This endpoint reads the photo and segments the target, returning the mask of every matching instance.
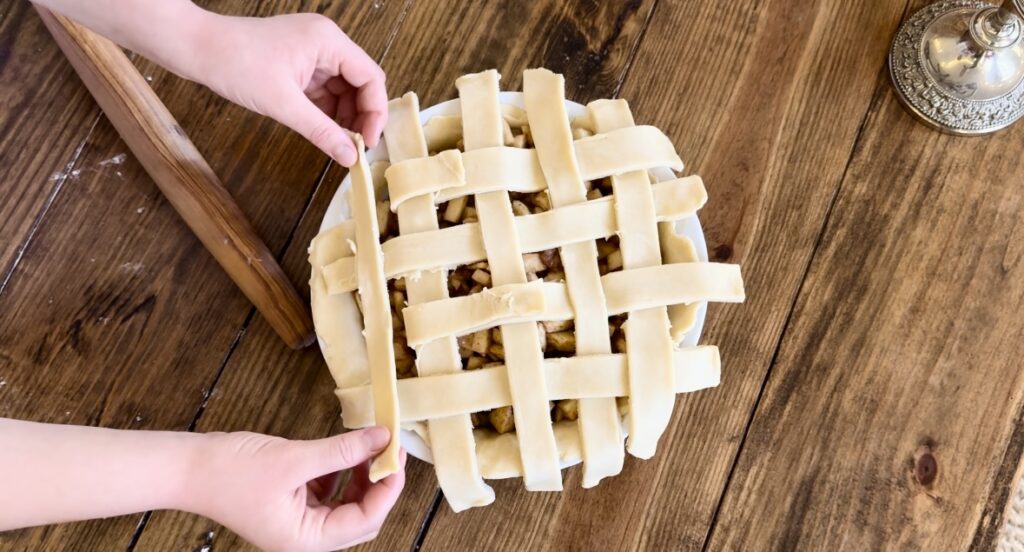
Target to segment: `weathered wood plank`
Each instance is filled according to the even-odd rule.
[[[100,112],[77,81],[76,76],[27,2],[15,2],[0,9],[0,293],[20,251],[50,198],[65,181],[87,133],[100,116]]]
[[[104,120],[84,149],[76,179],[69,181],[53,204],[0,301],[4,316],[0,324],[0,416],[124,428],[187,429],[207,395],[252,307],[197,241],[133,159],[117,162],[127,149]],[[198,85],[177,78],[144,61],[138,65],[248,215],[273,252],[283,250],[327,161],[325,157],[299,136],[281,126],[224,101]],[[293,2],[261,3],[215,3],[219,12],[266,15],[288,11],[320,11],[352,29],[354,37],[374,55],[381,55],[402,6],[397,4]],[[140,516],[125,517],[9,533],[0,536],[0,548],[110,549],[127,546]]]
[[[704,542],[781,333],[882,70],[885,50],[903,11],[904,1],[870,4],[820,1],[799,3],[771,0],[763,2],[660,2],[621,93],[634,107],[636,121],[665,128],[694,173],[703,174],[711,199],[701,214],[713,258],[743,264],[749,302],[735,306],[712,306],[703,341],[721,346],[724,378],[719,388],[681,398],[673,423],[659,445],[658,456],[646,462],[629,459],[622,474],[590,490],[581,490],[579,470],[568,471],[563,495],[527,494],[519,482],[499,483],[496,505],[456,515],[442,507],[429,530],[424,545],[426,550],[516,547],[526,549],[699,549]]]
[[[903,111],[886,84],[883,99],[871,114],[805,283],[725,499],[712,543],[712,549],[816,548],[835,542],[851,549],[967,549],[990,549],[1024,444],[1021,433],[1024,339],[1020,313],[1024,305],[1024,190],[1020,185],[1018,160],[1024,152],[1024,127],[1018,126],[991,137],[970,140],[942,135],[919,125]]]
[[[523,68],[544,65],[566,72],[570,90],[599,91],[598,95],[576,93],[581,101],[614,93],[651,7],[647,3],[619,6],[582,7],[551,2],[524,4],[470,4],[452,2],[444,4],[424,3],[413,5],[384,62],[391,97],[413,89],[419,94],[423,108],[455,96],[454,79],[467,72],[496,67],[505,75],[504,89],[518,89]],[[200,422],[198,430],[250,429],[297,438],[315,438],[336,431],[337,409],[332,392],[333,386],[318,352],[294,353],[273,345],[268,326],[257,320],[232,356]],[[431,466],[410,459],[406,491],[378,538],[362,548],[385,550],[409,548],[414,544],[438,489]],[[160,549],[170,543],[195,546],[201,536],[213,530],[215,546],[233,549],[244,545],[237,536],[207,520],[183,513],[155,513],[139,544],[139,549]],[[345,172],[333,166],[315,198],[285,256],[284,268],[295,278],[307,279],[306,248],[319,225],[327,204]],[[437,37],[457,36],[460,44],[457,49]],[[592,59],[592,66],[580,67],[582,59]],[[518,38],[538,37],[539,42]]]

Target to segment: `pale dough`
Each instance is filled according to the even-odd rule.
[[[697,304],[708,301],[741,302],[745,296],[739,266],[698,262],[692,242],[673,231],[674,221],[694,214],[708,199],[702,181],[695,175],[651,184],[647,171],[661,166],[681,170],[683,165],[669,139],[655,127],[634,125],[627,103],[621,100],[592,102],[584,116],[570,122],[565,110],[563,77],[537,68],[524,72],[525,109],[498,104],[498,74],[492,70],[458,79],[461,115],[437,117],[421,126],[417,97],[411,93],[391,102],[384,136],[390,160],[369,167],[362,152],[352,174],[352,218],[317,236],[310,247],[312,312],[342,407],[344,426],[354,428],[377,424],[414,430],[430,447],[439,483],[454,511],[491,503],[495,495],[483,478],[522,477],[529,490],[560,490],[562,465],[583,460],[583,485],[588,487],[622,470],[626,432],[630,454],[650,458],[671,416],[676,394],[717,386],[721,372],[717,347],[676,348],[676,344],[694,321]],[[415,349],[417,377],[396,380],[387,281],[405,277],[408,305],[403,311],[407,343]],[[499,326],[506,355],[504,365],[463,371],[455,336]],[[576,356],[545,359],[538,343],[536,321],[574,320]],[[486,259],[492,286],[479,293],[451,299],[447,285],[447,270]],[[565,271],[565,282],[527,282],[522,254],[558,248]],[[516,432],[503,434],[473,428],[468,414],[512,405]],[[463,202],[472,196],[479,221],[439,229],[436,206],[445,202]],[[623,269],[599,275],[595,239],[618,236]],[[552,210],[515,217],[508,193],[536,193],[548,191]],[[380,245],[375,198],[385,189],[401,233]],[[579,399],[578,421],[551,423],[548,400]],[[612,354],[607,319],[625,313],[626,354]],[[397,439],[370,467],[375,480],[397,470]],[[614,195],[588,201],[584,182],[610,177]],[[512,148],[512,128],[529,126],[536,149]],[[360,316],[351,292],[361,294],[365,317]],[[618,405],[615,397],[630,397],[628,410]]]

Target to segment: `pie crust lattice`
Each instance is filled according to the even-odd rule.
[[[370,167],[358,139],[359,161],[351,172],[350,206],[352,218],[316,236],[310,250],[313,314],[348,429],[383,424],[396,436],[401,426],[415,430],[429,444],[439,483],[454,511],[491,503],[495,494],[483,479],[521,476],[528,490],[562,490],[561,466],[582,460],[584,488],[622,471],[624,448],[639,458],[650,458],[670,419],[676,394],[717,386],[721,369],[715,346],[676,347],[698,302],[740,302],[745,296],[737,265],[697,262],[691,242],[673,231],[674,221],[693,215],[707,199],[700,177],[693,176],[652,183],[647,171],[663,166],[682,171],[682,163],[668,138],[655,127],[636,126],[624,100],[599,100],[588,104],[585,119],[571,121],[566,113],[563,77],[541,68],[523,72],[525,115],[535,149],[507,147],[507,117],[499,101],[499,75],[493,70],[461,77],[456,81],[461,107],[462,151],[452,148],[431,156],[415,93],[391,101],[384,137],[391,165]],[[455,337],[497,326],[504,348],[504,365],[464,371]],[[388,280],[405,277],[407,307],[401,308],[408,345],[415,350],[416,378],[397,379]],[[546,359],[538,341],[537,321],[573,320],[576,340],[575,357]],[[447,273],[453,268],[481,261],[489,263],[491,286],[469,295],[450,298]],[[557,248],[566,274],[562,282],[528,281],[522,254]],[[516,432],[503,435],[473,427],[469,414],[511,405]],[[442,228],[438,224],[439,204],[472,196],[478,221]],[[595,241],[618,235],[623,269],[601,275]],[[543,213],[516,215],[509,192],[546,192],[552,209]],[[381,243],[376,198],[385,188],[401,234]],[[370,464],[374,482],[398,469],[398,439]],[[552,423],[549,400],[578,399],[578,419]],[[613,353],[608,330],[608,316],[624,314],[626,353]],[[612,195],[588,201],[585,181],[611,178]],[[353,291],[361,297],[362,315],[355,305]],[[620,410],[617,397],[629,406]]]

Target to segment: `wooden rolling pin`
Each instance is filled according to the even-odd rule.
[[[60,15],[36,6],[45,25],[109,120],[172,205],[228,274],[290,347],[301,348],[311,344],[314,338],[312,322],[305,304],[273,256],[238,206],[182,129],[139,72],[119,47],[107,39]]]

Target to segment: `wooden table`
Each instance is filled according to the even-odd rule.
[[[924,2],[793,0],[467,3],[457,1],[213,2],[216,11],[255,15],[315,9],[338,21],[387,70],[390,95],[416,89],[424,106],[455,96],[453,79],[466,72],[498,67],[506,89],[519,89],[522,69],[542,65],[566,75],[569,97],[578,101],[617,96],[629,99],[638,121],[658,125],[671,136],[691,171],[703,175],[711,200],[701,214],[713,259],[742,263],[749,295],[745,305],[712,305],[703,341],[721,346],[724,379],[718,389],[682,396],[654,460],[629,459],[622,475],[584,492],[578,468],[566,471],[564,494],[523,492],[520,481],[496,482],[496,504],[456,515],[443,503],[430,467],[411,461],[407,490],[371,549],[822,549],[826,543],[856,549],[990,549],[1024,449],[1024,193],[1019,160],[1024,152],[1024,123],[989,138],[950,138],[922,127],[902,110],[890,89],[884,56],[899,22]],[[294,352],[283,345],[173,212],[91,100],[26,1],[0,8],[0,416],[117,428],[258,431],[299,439],[326,436],[340,428],[332,383],[317,350]],[[307,281],[306,248],[344,172],[293,133],[137,58],[137,64],[230,189],[296,283]],[[2,549],[132,550],[236,549],[242,541],[209,520],[174,511],[145,514],[0,534]]]

